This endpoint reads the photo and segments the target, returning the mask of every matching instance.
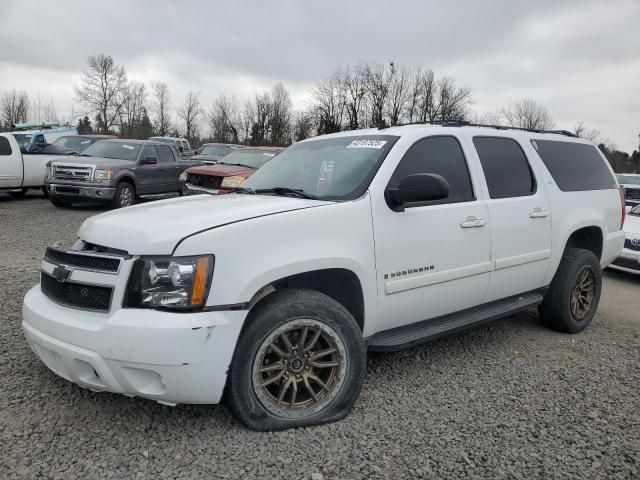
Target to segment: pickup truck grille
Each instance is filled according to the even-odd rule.
[[[223,177],[205,175],[193,174],[189,173],[186,182],[194,186],[209,189],[219,189],[223,181]]]
[[[76,166],[54,165],[53,168],[53,177],[55,180],[88,182],[91,181],[92,173],[92,167]]]
[[[625,188],[625,198],[627,199],[640,200],[640,189],[632,188]]]
[[[72,282],[67,281],[63,282],[57,280],[53,277],[43,271],[41,274],[41,289],[43,294],[55,302],[67,306],[88,310],[104,312],[108,312],[110,308],[112,295],[112,287],[91,285]]]

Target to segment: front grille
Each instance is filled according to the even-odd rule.
[[[77,166],[53,165],[53,177],[55,180],[88,182],[91,181],[92,171],[92,167]]]
[[[219,189],[223,181],[223,177],[203,175],[197,174],[188,174],[187,182],[193,186],[209,189]]]
[[[625,239],[624,248],[625,248],[636,251],[640,251],[640,238],[639,236],[634,245],[634,242],[630,239]]]
[[[108,312],[110,308],[112,293],[112,289],[108,287],[83,284],[68,281],[64,282],[60,282],[45,272],[41,272],[41,289],[43,294],[55,302],[66,306],[88,310],[104,312]]]
[[[638,270],[640,270],[640,263],[636,260],[622,257],[618,257],[613,263],[613,265],[629,269]]]
[[[628,199],[640,200],[640,189],[630,188],[625,188],[625,198]]]
[[[66,265],[82,269],[112,273],[117,273],[120,265],[120,259],[90,255],[79,254],[66,252],[50,248],[46,248],[44,259],[50,263]]]

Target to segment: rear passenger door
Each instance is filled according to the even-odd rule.
[[[161,193],[163,180],[162,178],[157,150],[155,146],[151,145],[144,145],[140,158],[140,163],[137,169],[137,179],[138,193],[143,195]],[[157,160],[155,164],[149,164],[145,163],[147,159],[153,159]]]
[[[491,249],[492,271],[485,302],[488,302],[543,287],[551,256],[551,215],[549,201],[542,181],[537,178],[520,143],[512,138],[505,137],[473,136],[472,142],[479,158],[486,182],[487,194],[487,203],[491,225]]]
[[[429,319],[482,304],[487,287],[491,268],[490,255],[490,228],[486,203],[476,197],[477,168],[469,168],[461,143],[453,135],[423,137],[409,147],[398,164],[386,187],[396,188],[401,179],[412,174],[425,173],[442,175],[449,184],[450,192],[446,199],[430,202],[404,204],[404,211],[394,210],[382,196],[372,198],[379,304],[379,329],[383,330]]]
[[[162,188],[164,192],[172,192],[180,190],[179,183],[180,167],[172,151],[171,147],[163,145],[156,146],[159,157],[159,164],[162,180]]]

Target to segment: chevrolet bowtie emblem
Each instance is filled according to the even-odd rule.
[[[54,268],[52,272],[52,276],[58,281],[60,282],[64,282],[69,279],[69,278],[71,274],[71,270],[64,266],[60,265],[59,265]]]

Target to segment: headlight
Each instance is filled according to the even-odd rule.
[[[114,171],[112,170],[95,170],[94,181],[99,183],[105,180],[109,180],[113,177]]]
[[[224,178],[221,185],[222,188],[233,188],[238,187],[243,184],[246,180],[246,178],[242,176],[230,176]]]
[[[180,174],[179,179],[180,182],[186,182],[187,178],[187,174],[188,175],[186,171],[185,171]]]
[[[135,307],[181,309],[190,309],[200,307],[204,305],[210,287],[214,261],[214,257],[210,255],[183,257],[155,257],[143,258],[137,261],[132,271],[128,289],[128,299],[127,306]]]
[[[52,167],[51,165],[47,165],[46,168],[46,179],[51,179],[52,177]]]

